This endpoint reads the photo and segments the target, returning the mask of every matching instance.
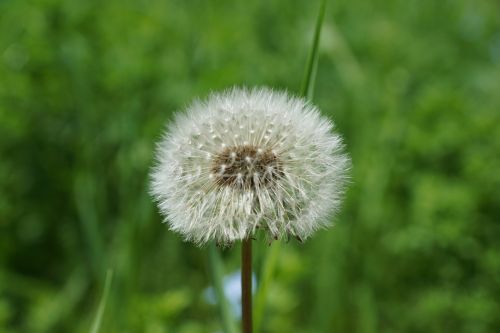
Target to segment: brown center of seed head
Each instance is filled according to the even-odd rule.
[[[211,171],[216,183],[222,186],[229,186],[241,189],[254,189],[264,186],[270,186],[276,178],[283,177],[283,168],[281,162],[273,151],[269,149],[262,149],[252,145],[245,145],[241,146],[235,146],[227,147],[213,158]]]

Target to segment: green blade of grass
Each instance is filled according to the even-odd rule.
[[[254,325],[256,332],[259,332],[260,326],[261,325],[265,308],[266,298],[270,283],[271,283],[280,251],[281,245],[279,242],[274,242],[267,253],[263,264],[262,271],[259,281],[258,286],[258,290],[255,297],[254,314]]]
[[[301,94],[308,99],[312,99],[314,92],[315,79],[316,77],[319,52],[318,54],[321,32],[324,18],[325,14],[326,4],[326,0],[322,0],[316,22],[313,40],[309,53],[306,67],[301,89]]]
[[[255,331],[259,332],[263,317],[265,306],[267,293],[272,280],[282,244],[275,242],[268,252],[264,260],[262,271],[259,281],[257,293],[255,297],[254,316],[254,323]],[[309,100],[312,99],[314,92],[315,79],[317,70],[318,59],[319,51],[318,53],[321,31],[325,14],[326,4],[326,0],[322,0],[320,6],[316,22],[313,40],[309,53],[301,88],[301,95]]]
[[[98,191],[96,188],[96,182],[92,179],[90,174],[86,173],[77,175],[74,186],[74,194],[76,206],[78,214],[78,219],[81,223],[82,231],[88,249],[90,268],[92,271],[94,278],[97,282],[105,268],[104,244],[103,244],[101,231],[99,226],[98,209],[96,205],[96,195]]]
[[[224,275],[222,262],[216,247],[215,244],[210,244],[208,249],[209,255],[209,268],[213,283],[213,287],[218,305],[224,332],[227,333],[237,333],[236,324],[231,313],[231,311],[223,287],[223,277]]]
[[[112,270],[108,269],[106,273],[105,283],[103,292],[98,308],[95,318],[94,318],[92,326],[90,332],[93,333],[98,333],[100,329],[104,312],[109,294],[112,282],[113,272]]]

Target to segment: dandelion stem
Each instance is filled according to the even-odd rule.
[[[252,333],[252,238],[247,238],[242,241],[241,254],[241,276],[242,298],[242,333]]]

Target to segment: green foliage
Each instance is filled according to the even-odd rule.
[[[196,97],[233,85],[267,85],[299,92],[320,2],[274,1],[119,1],[5,0],[0,3],[0,332],[89,332],[104,285],[104,273],[109,266],[115,272],[101,325],[101,332],[159,332],[202,333],[222,330],[217,308],[206,301],[203,291],[211,284],[206,250],[184,243],[163,224],[148,194],[148,174],[156,141],[172,113]],[[500,332],[500,144],[500,7],[496,1],[383,1],[341,0],[329,2],[323,27],[314,100],[336,122],[338,131],[345,135],[346,149],[353,157],[352,181],[343,210],[334,228],[319,233],[303,245],[293,241],[281,246],[274,280],[268,285],[267,303],[261,326],[264,332]],[[224,251],[227,274],[239,267],[239,252]],[[256,244],[258,270],[268,245]]]

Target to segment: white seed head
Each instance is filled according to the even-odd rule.
[[[177,114],[158,146],[157,163],[152,172],[152,193],[172,230],[180,233],[188,240],[200,244],[213,240],[221,244],[228,244],[252,236],[258,228],[267,231],[271,238],[294,237],[304,240],[319,228],[329,225],[332,215],[338,210],[345,183],[349,159],[342,151],[342,138],[333,132],[333,123],[320,115],[317,108],[301,98],[291,97],[287,93],[274,91],[266,88],[250,89],[233,88],[224,92],[212,94],[207,100],[194,102],[185,112]]]

